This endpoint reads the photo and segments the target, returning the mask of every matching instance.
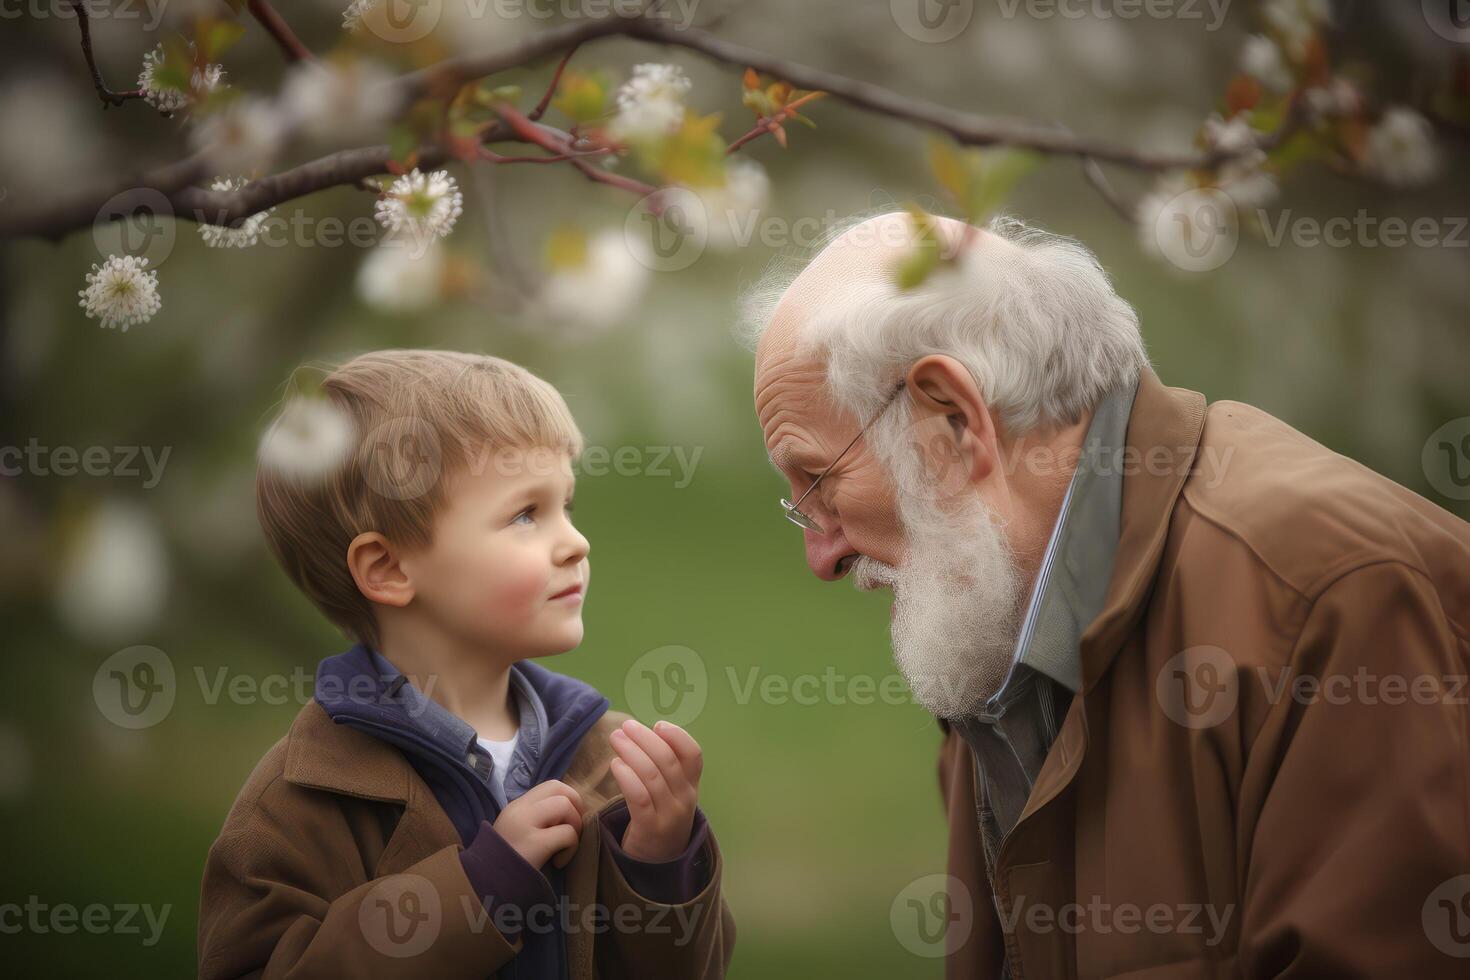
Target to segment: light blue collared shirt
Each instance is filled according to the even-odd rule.
[[[1119,539],[1123,483],[1122,456],[1137,380],[1107,394],[1098,404],[1041,562],[1006,679],[981,711],[953,723],[974,753],[979,794],[979,822],[990,875],[1001,843],[1018,821],[1073,695],[1081,687],[1080,637],[1103,607]]]

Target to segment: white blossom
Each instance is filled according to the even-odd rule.
[[[129,326],[149,320],[162,306],[157,287],[157,272],[145,270],[149,262],[146,257],[110,255],[100,267],[94,263],[86,277],[87,287],[79,291],[80,303],[89,318],[100,318],[102,328],[120,328],[125,332]]]
[[[316,482],[324,479],[345,462],[353,447],[356,429],[351,417],[334,403],[324,398],[310,397],[294,397],[287,401],[280,414],[263,435],[257,456],[262,467],[298,482]]]
[[[193,136],[196,149],[207,153],[216,172],[252,174],[265,170],[279,151],[284,138],[284,124],[280,113],[270,101],[257,96],[247,96],[236,100],[220,111],[208,115],[195,130]]]
[[[202,223],[197,227],[206,246],[218,248],[246,248],[254,245],[258,242],[261,229],[269,215],[274,211],[273,207],[251,215],[237,227],[232,227]],[[217,191],[234,191],[243,188],[248,182],[244,177],[229,178],[219,177],[212,182],[211,189]]]
[[[1172,174],[1160,179],[1152,190],[1139,201],[1136,217],[1140,243],[1145,252],[1156,258],[1163,258],[1179,269],[1194,272],[1204,272],[1219,268],[1233,256],[1238,240],[1239,219],[1236,204],[1228,194],[1217,188],[1196,186],[1186,174]]]
[[[440,298],[445,264],[444,248],[433,239],[423,248],[412,247],[414,243],[390,237],[373,248],[358,269],[356,280],[356,290],[360,298],[370,306],[393,313],[406,313],[419,311],[433,304]]]
[[[395,77],[379,64],[369,61],[356,61],[344,66],[326,66],[313,62],[301,62],[290,71],[282,89],[281,101],[288,118],[305,133],[324,143],[343,144],[371,136],[388,120],[393,104],[384,87]]]
[[[62,621],[80,636],[98,643],[133,637],[150,625],[163,610],[170,568],[167,553],[153,518],[139,506],[110,498],[91,513],[64,559],[54,596]]]
[[[764,168],[753,159],[737,156],[728,160],[726,166],[726,183],[721,187],[693,189],[703,206],[708,246],[721,250],[730,250],[742,244],[748,244],[755,230],[754,225],[760,211],[768,203],[770,180]],[[696,213],[693,217],[698,221],[701,216]]]
[[[1326,86],[1315,86],[1306,90],[1303,94],[1304,103],[1310,113],[1319,118],[1351,117],[1356,115],[1362,110],[1362,99],[1355,85],[1345,78],[1337,77],[1330,80]]]
[[[362,17],[379,4],[382,0],[355,0],[343,11],[343,29],[348,32],[355,32],[362,24]]]
[[[1241,70],[1258,80],[1267,88],[1277,92],[1288,92],[1295,84],[1294,78],[1279,46],[1269,37],[1257,34],[1247,38],[1241,53]]]
[[[596,331],[605,330],[625,320],[641,300],[650,277],[650,257],[637,251],[646,247],[643,242],[632,240],[620,230],[603,230],[594,235],[587,244],[585,261],[578,266],[556,269],[546,280],[531,307],[534,313],[564,327],[581,327]]]
[[[1215,113],[1206,122],[1204,128],[1205,138],[1211,147],[1233,155],[1218,167],[1216,182],[1220,189],[1226,192],[1240,209],[1258,208],[1274,200],[1280,189],[1274,177],[1261,169],[1268,156],[1258,145],[1259,136],[1251,126],[1248,113],[1238,113],[1227,121]]]
[[[677,128],[684,118],[684,98],[692,87],[692,82],[679,66],[649,63],[635,66],[632,77],[618,90],[616,97],[618,112],[609,126],[610,134],[617,140],[632,141],[656,139]]]
[[[1422,185],[1431,181],[1440,173],[1442,161],[1431,123],[1425,117],[1406,107],[1396,106],[1388,109],[1367,136],[1367,169],[1388,184],[1398,186]]]
[[[1305,57],[1307,46],[1320,27],[1331,22],[1332,14],[1329,0],[1265,0],[1262,9],[1262,14],[1266,22],[1279,36],[1288,55],[1295,61],[1300,61]]]
[[[448,236],[463,210],[463,197],[454,178],[445,169],[423,174],[415,167],[411,172],[395,179],[385,194],[375,205],[375,215],[380,224],[393,233],[405,235],[419,242],[426,242],[435,237]]]
[[[155,49],[145,55],[142,70],[138,79],[138,86],[147,102],[160,112],[171,114],[186,108],[197,95],[203,95],[212,91],[220,84],[224,71],[222,66],[217,64],[206,65],[203,69],[194,67],[191,77],[191,91],[186,91],[176,86],[160,83],[154,76],[166,57],[163,45],[159,44]]]

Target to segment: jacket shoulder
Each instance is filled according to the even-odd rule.
[[[1209,406],[1195,463],[1181,493],[1188,517],[1206,521],[1253,557],[1289,588],[1310,602],[1339,577],[1357,568],[1381,562],[1399,563],[1434,580],[1449,599],[1458,597],[1462,608],[1470,601],[1470,526],[1431,502],[1357,462],[1330,449],[1256,407],[1223,400]]]

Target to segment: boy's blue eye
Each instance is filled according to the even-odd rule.
[[[534,505],[517,514],[515,518],[512,519],[512,523],[518,523],[522,522],[522,518],[526,518],[528,523],[534,523],[531,518],[535,510]]]

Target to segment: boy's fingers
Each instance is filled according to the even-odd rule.
[[[581,806],[581,796],[575,788],[559,780],[548,780],[533,787],[519,798],[531,801],[558,796],[568,798],[580,812]]]
[[[630,810],[634,813],[653,810],[652,799],[647,789],[639,778],[622,759],[613,759],[611,765],[611,770],[618,785],[628,803]]]
[[[539,827],[549,828],[559,825],[569,825],[580,835],[583,821],[580,809],[567,796],[557,795],[548,798],[538,804]]]
[[[670,790],[682,789],[687,783],[688,778],[680,760],[668,743],[647,727],[632,719],[624,723],[622,730],[642,749],[658,768]]]
[[[677,725],[666,721],[660,721],[654,725],[654,732],[666,741],[678,758],[691,784],[697,785],[701,775],[703,761],[701,748],[695,739],[686,731]]]
[[[668,786],[658,767],[632,738],[620,729],[612,733],[610,741],[613,747],[620,757],[632,770],[643,783],[653,801],[655,808],[666,805],[665,801],[669,794]]]

